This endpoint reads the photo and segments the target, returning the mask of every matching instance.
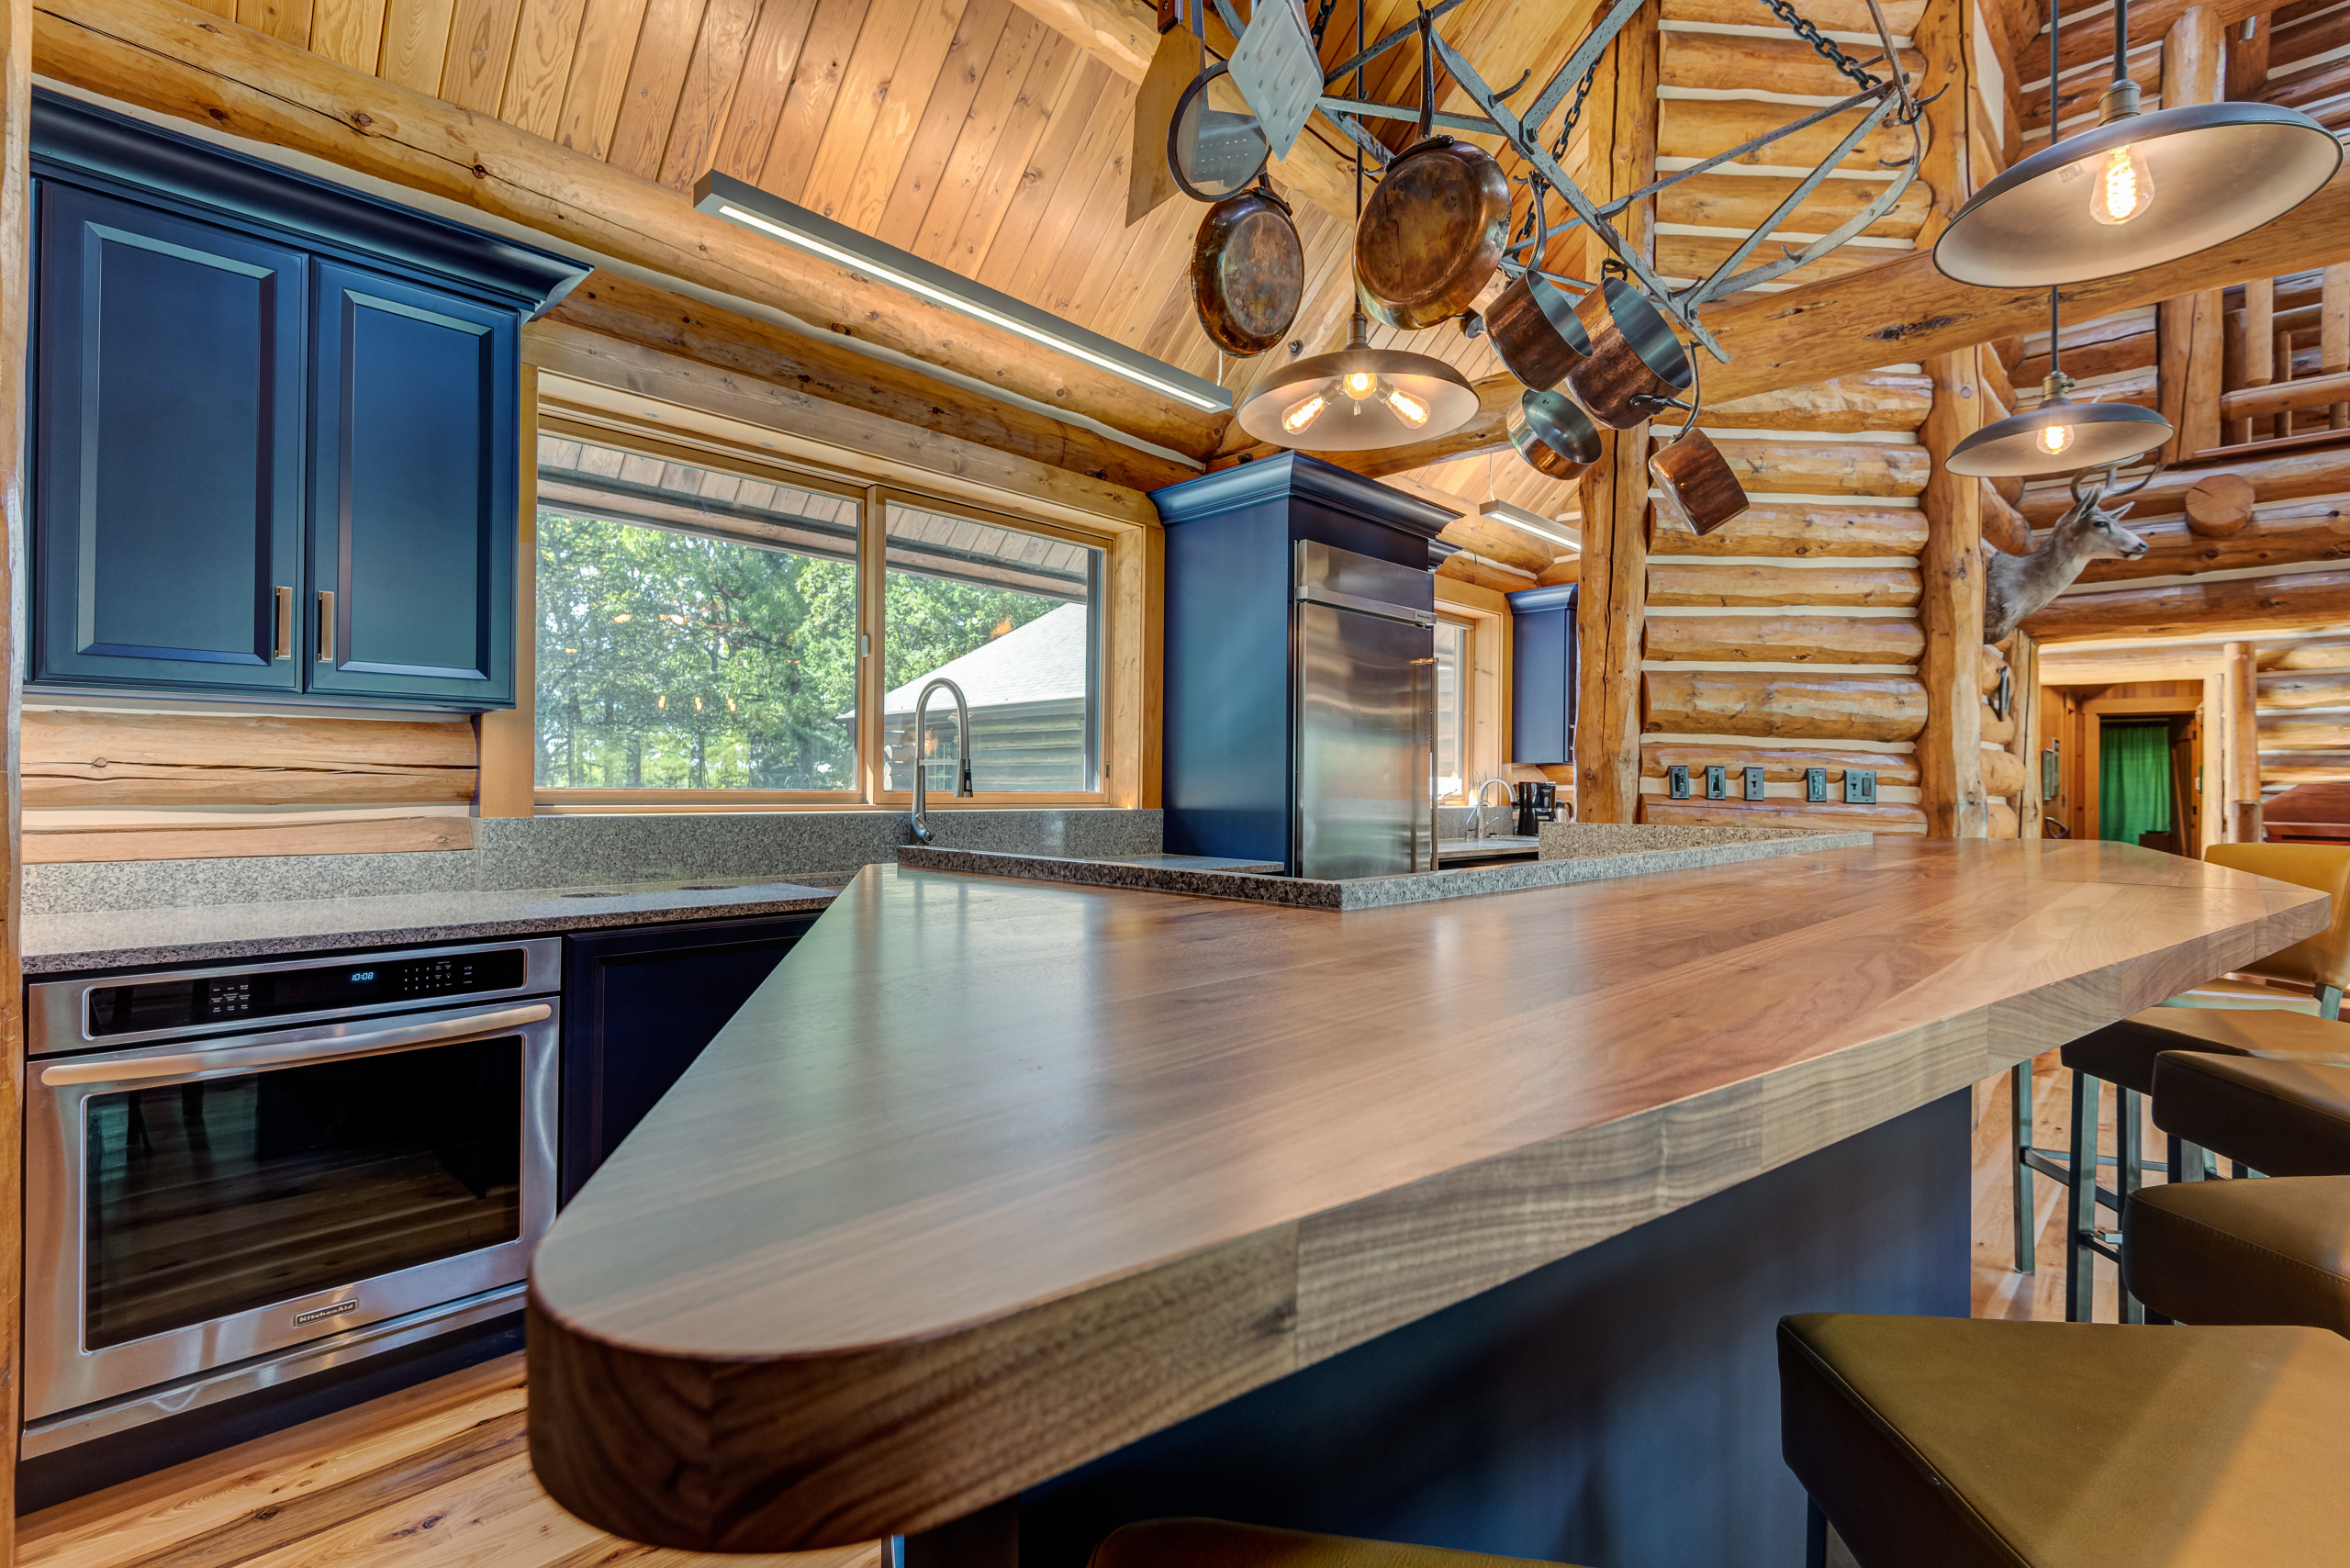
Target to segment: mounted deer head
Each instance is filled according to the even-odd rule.
[[[2115,487],[2113,468],[2076,474],[2071,485],[2074,505],[2059,519],[2049,536],[2026,556],[1992,551],[1986,573],[1984,639],[1986,644],[2003,640],[2024,620],[2074,583],[2088,560],[2102,558],[2138,559],[2149,551],[2147,541],[2120,525],[2130,503],[2108,508],[2103,502],[2136,493],[2162,468],[2159,463],[2126,485]]]

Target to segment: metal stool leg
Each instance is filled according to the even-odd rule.
[[[2131,1195],[2140,1188],[2143,1177],[2143,1096],[2138,1092],[2122,1087],[2118,1090],[2116,1194],[2123,1205],[2116,1219],[2117,1235]],[[2121,1322],[2141,1324],[2146,1321],[2144,1307],[2128,1290],[2125,1284],[2118,1284]]]
[[[2033,1065],[2029,1057],[2013,1067],[2010,1072],[2011,1105],[2011,1173],[2016,1272],[2030,1274],[2036,1271],[2036,1256],[2034,1174],[2024,1155],[2033,1147]]]
[[[1826,1568],[1827,1521],[1818,1504],[1807,1495],[1807,1535],[1805,1553],[1806,1568]]]
[[[2101,1095],[2098,1081],[2076,1070],[2072,1085],[2069,1173],[2070,1181],[2065,1201],[2066,1271],[2065,1301],[2066,1322],[2088,1322],[2092,1317],[2094,1296],[2094,1255],[2087,1244],[2097,1220],[2098,1122]]]

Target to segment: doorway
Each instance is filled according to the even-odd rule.
[[[2220,836],[2206,798],[2207,781],[2217,778],[2212,742],[2218,733],[2206,724],[2206,703],[2213,698],[2204,680],[2043,688],[2042,737],[2043,771],[2058,787],[2043,806],[2044,820],[2059,825],[2064,836],[2138,844],[2194,858]]]

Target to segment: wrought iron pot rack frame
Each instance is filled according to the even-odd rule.
[[[1786,6],[1761,0],[1842,73],[1870,85],[1742,143],[1673,173],[1603,207],[1594,204],[1537,134],[1544,121],[1585,81],[1605,50],[1646,0],[1617,0],[1520,115],[1505,102],[1527,85],[1530,70],[1508,88],[1495,90],[1434,26],[1463,0],[1441,0],[1326,73],[1316,106],[1375,166],[1383,169],[1393,154],[1363,123],[1371,118],[1416,122],[1422,138],[1443,130],[1500,137],[1525,161],[1538,209],[1555,190],[1568,209],[1554,225],[1539,211],[1505,253],[1501,271],[1514,278],[1536,263],[1522,259],[1539,243],[1532,234],[1556,235],[1588,224],[1643,294],[1720,362],[1731,357],[1695,316],[1698,307],[1725,295],[1772,280],[1841,248],[1890,211],[1919,174],[1925,146],[1918,124],[1925,103],[1912,95],[1878,0],[1866,0],[1891,74],[1880,80],[1844,55]],[[1705,278],[1674,291],[1609,222],[1612,218],[1674,185],[1855,108],[1865,110],[1852,129]],[[1803,247],[1742,271],[1737,269],[1888,118],[1909,132],[1912,150],[1876,196],[1848,220]],[[1331,94],[1342,79],[1417,37],[1421,47],[1419,106]],[[1433,109],[1438,63],[1483,112],[1469,116]],[[1231,0],[1209,0],[1236,39],[1246,28]],[[1589,290],[1593,284],[1544,270],[1543,275],[1570,289]],[[1195,29],[1205,19],[1194,9]]]

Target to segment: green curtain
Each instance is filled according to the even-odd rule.
[[[2101,727],[2100,783],[2100,838],[2136,845],[2144,832],[2167,832],[2172,826],[2169,722],[2160,720],[2143,722],[2104,722]]]

